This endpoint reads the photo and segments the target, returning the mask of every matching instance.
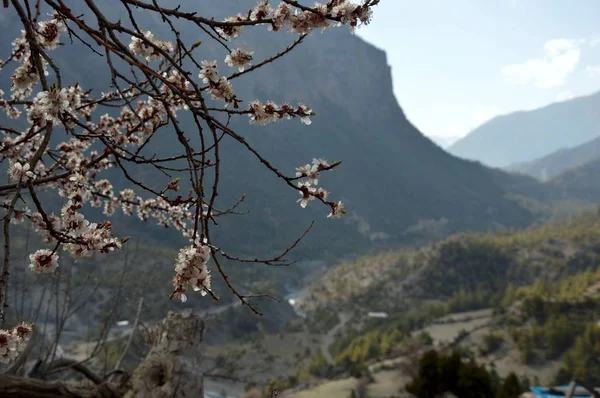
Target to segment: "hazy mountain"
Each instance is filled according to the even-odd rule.
[[[600,159],[597,159],[569,170],[549,181],[559,189],[563,197],[576,197],[585,200],[597,202],[600,195],[600,184],[597,183],[600,179]]]
[[[566,171],[600,158],[600,137],[572,148],[561,149],[551,154],[539,159],[529,162],[515,164],[507,167],[506,170],[530,175],[543,181],[551,179]]]
[[[496,167],[504,167],[517,163],[531,161],[547,155],[560,149],[577,146],[600,135],[600,92],[595,94],[549,105],[545,107],[529,111],[522,111],[496,117],[488,122],[477,128],[449,148],[449,152],[457,156],[468,159],[478,160],[485,164]]]
[[[443,136],[429,135],[431,136],[426,136],[435,143],[442,148],[446,148],[450,146],[458,140],[461,138],[457,136]]]

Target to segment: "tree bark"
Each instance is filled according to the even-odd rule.
[[[105,384],[95,385],[87,385],[80,383],[58,382],[51,382],[33,379],[26,379],[16,376],[0,374],[0,396],[4,397],[19,398],[56,398],[60,397],[71,398],[116,398],[122,396],[114,385]]]
[[[169,313],[164,321],[142,334],[150,351],[130,376],[120,383],[101,382],[96,384],[66,381],[54,382],[18,377],[7,374],[0,374],[0,397],[29,398],[56,398],[60,397],[73,398],[140,398],[203,397],[203,381],[200,369],[200,347],[203,338],[204,322],[190,310],[180,313]]]
[[[204,322],[189,309],[181,313],[169,312],[164,322],[143,334],[145,341],[151,348],[147,356],[139,365],[130,378],[126,398],[143,397],[152,398],[183,397],[203,397],[203,379],[200,369],[200,347],[204,332]]]

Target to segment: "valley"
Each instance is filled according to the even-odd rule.
[[[281,295],[282,303],[269,307],[261,318],[233,303],[204,312],[208,337],[235,318],[246,326],[243,336],[207,340],[202,362],[211,391],[241,397],[246,390],[277,388],[284,397],[348,397],[354,389],[366,388],[370,397],[404,396],[402,390],[415,374],[419,355],[431,347],[441,351],[459,350],[495,372],[502,379],[514,372],[524,383],[534,384],[562,382],[581,367],[577,361],[591,361],[584,354],[588,335],[596,333],[600,303],[600,213],[593,211],[566,221],[557,221],[521,231],[459,234],[418,248],[397,250],[363,256],[340,264],[332,264],[326,272],[317,271],[302,290]],[[294,300],[292,316],[278,313],[277,306],[290,305],[285,298]],[[119,337],[109,339],[110,344],[123,345],[128,335],[126,330]],[[76,343],[65,349],[72,356],[83,348]],[[283,322],[262,326],[267,318],[282,317]],[[369,317],[369,312],[385,312],[386,318]],[[593,377],[586,373],[578,377]]]
[[[569,372],[573,360],[587,360],[573,356],[587,333],[591,333],[599,319],[596,310],[600,304],[598,289],[600,274],[598,251],[600,240],[600,217],[595,213],[569,221],[533,228],[523,232],[456,236],[418,250],[363,258],[333,268],[325,277],[314,282],[310,293],[304,295],[298,304],[307,312],[307,317],[294,322],[293,331],[257,337],[267,347],[304,345],[298,339],[298,329],[311,330],[312,324],[321,328],[307,338],[312,348],[328,346],[331,354],[311,351],[312,358],[298,359],[299,354],[276,351],[265,354],[265,365],[273,355],[279,361],[296,363],[295,373],[275,377],[289,396],[308,397],[326,393],[333,397],[346,397],[365,380],[354,373],[364,364],[372,377],[367,385],[370,397],[398,397],[406,382],[414,376],[416,355],[431,346],[439,350],[459,349],[471,355],[503,378],[514,372],[522,380],[532,384],[564,382],[561,375]],[[356,290],[346,290],[346,296],[335,286],[352,285],[349,280],[363,280],[364,264],[386,264],[387,268],[379,270],[374,280],[357,285]],[[471,256],[480,259],[473,263],[474,267],[501,266],[501,271],[475,273],[469,266]],[[368,319],[367,311],[385,309],[390,318],[384,320]],[[437,271],[444,275],[446,296],[435,285]],[[408,280],[413,289],[397,290],[397,281]],[[334,296],[323,293],[328,286],[339,295]],[[302,380],[287,381],[291,375]],[[478,245],[484,245],[485,252],[479,251]],[[437,298],[430,299],[433,289]],[[269,380],[258,378],[264,384]]]
[[[14,0],[0,11],[0,72],[0,171],[8,181],[2,188],[5,232],[0,238],[5,249],[0,295],[5,298],[0,325],[35,324],[35,339],[15,371],[9,367],[26,338],[21,329],[0,330],[0,378],[102,389],[128,391],[126,398],[145,395],[138,369],[160,389],[186,372],[193,384],[202,378],[205,398],[430,398],[474,389],[467,398],[514,398],[530,386],[567,384],[575,378],[600,386],[600,92],[587,94],[505,114],[486,93],[498,89],[498,102],[520,103],[524,87],[556,71],[550,67],[506,88],[506,66],[555,65],[552,58],[592,50],[591,41],[552,40],[544,45],[545,57],[516,64],[484,53],[480,79],[451,90],[441,87],[467,81],[456,60],[465,58],[475,65],[476,43],[456,57],[453,46],[443,45],[443,60],[425,62],[407,55],[422,36],[443,37],[458,25],[462,39],[487,39],[482,32],[492,25],[459,24],[446,17],[429,32],[415,29],[407,43],[394,39],[393,51],[354,32],[355,25],[368,29],[374,0],[357,5],[335,0],[315,11],[287,0],[275,12],[267,0],[249,5],[243,0],[197,2],[181,0],[173,10],[167,1],[41,1],[42,13],[21,0]],[[35,84],[13,99],[17,61],[36,71]],[[136,94],[105,95],[118,80],[138,89]],[[414,120],[399,101],[407,92],[419,100]],[[90,42],[78,38],[59,21],[39,23],[39,15],[65,19]],[[69,99],[42,102],[51,94],[61,98],[63,85],[78,94]],[[431,68],[429,82],[416,91],[417,72]],[[551,90],[566,82],[571,69],[564,67],[565,76],[552,80]],[[33,64],[30,58],[47,49],[52,57]],[[166,332],[167,319],[180,317],[178,326]],[[447,90],[457,97],[440,107],[437,96],[448,98]],[[43,43],[49,36],[63,34],[62,43]],[[484,44],[500,52],[504,40]],[[483,108],[492,118],[477,126]],[[84,106],[90,92],[103,98]],[[91,379],[77,364],[102,376]],[[63,360],[72,364],[53,369],[50,365]],[[422,58],[436,52],[423,45]],[[31,31],[22,31],[24,22],[31,18]],[[351,21],[350,29],[332,29]],[[55,28],[36,36],[35,29]],[[538,103],[551,97],[532,95]],[[173,336],[177,349],[165,344]],[[429,125],[446,126],[436,133]],[[45,104],[40,117],[33,111]]]

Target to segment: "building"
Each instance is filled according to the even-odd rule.
[[[575,386],[565,385],[567,386],[544,387],[542,386],[530,387],[531,392],[523,393],[520,398],[556,398],[560,397],[567,398],[593,398],[591,394],[588,390],[583,387],[579,385]],[[569,390],[573,387],[573,391]]]

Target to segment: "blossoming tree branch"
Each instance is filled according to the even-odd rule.
[[[301,237],[274,259],[246,259],[229,256],[210,236],[217,217],[234,213],[241,200],[228,209],[215,207],[219,184],[220,163],[227,160],[219,145],[224,137],[235,140],[281,180],[282,187],[298,191],[300,206],[305,207],[311,202],[319,202],[327,208],[327,217],[336,218],[345,213],[342,202],[330,199],[328,192],[320,186],[320,175],[340,164],[316,157],[289,173],[278,170],[238,133],[230,128],[231,117],[246,117],[250,123],[262,125],[289,120],[309,124],[313,111],[305,104],[277,104],[264,98],[239,99],[234,88],[236,79],[278,59],[294,49],[308,34],[343,25],[352,30],[371,21],[372,9],[380,0],[365,0],[358,4],[343,0],[333,0],[308,6],[292,0],[275,1],[261,0],[252,10],[219,20],[198,14],[201,10],[162,6],[151,0],[114,0],[112,7],[124,7],[130,21],[113,21],[102,12],[94,0],[82,0],[88,24],[61,0],[10,0],[3,3],[14,11],[22,24],[21,35],[12,41],[12,50],[0,59],[0,79],[6,79],[11,92],[0,92],[0,108],[6,113],[8,122],[0,127],[2,134],[0,154],[11,181],[0,187],[4,214],[2,222],[4,245],[0,283],[0,327],[3,327],[11,264],[11,224],[30,223],[47,245],[30,254],[29,268],[34,272],[48,274],[59,268],[61,255],[80,258],[119,249],[126,240],[113,234],[109,217],[118,212],[177,229],[189,242],[175,260],[172,297],[185,301],[189,289],[218,298],[211,288],[211,267],[222,277],[230,290],[245,304],[252,307],[230,282],[221,265],[223,259],[271,264],[280,261],[297,244]],[[53,57],[53,50],[77,41],[102,57],[110,74],[105,92],[97,93],[65,78]],[[292,38],[288,48],[265,59],[255,59],[252,50],[237,46],[236,41],[246,30],[262,28],[274,33],[288,31]],[[181,20],[191,24],[225,50],[228,55],[223,59],[200,59],[196,54],[200,42],[184,43],[176,26]],[[11,362],[23,349],[34,325],[22,323],[0,331],[0,362]],[[157,133],[172,136],[180,148],[179,155],[162,158],[145,154],[144,150]],[[142,166],[173,176],[172,181],[160,190],[143,183],[127,171],[130,165]],[[164,37],[145,29],[133,16],[132,9],[154,14],[169,28],[170,34]],[[57,192],[63,203],[59,214],[48,210],[40,195],[44,191]],[[130,187],[117,191],[105,174],[106,169],[117,170]],[[106,220],[88,220],[84,214],[86,206],[102,208]],[[184,130],[178,117],[183,112],[190,114],[196,128]],[[185,194],[178,189],[183,178],[192,188]],[[51,137],[63,140],[57,145],[51,145]],[[200,144],[191,144],[193,134]]]

